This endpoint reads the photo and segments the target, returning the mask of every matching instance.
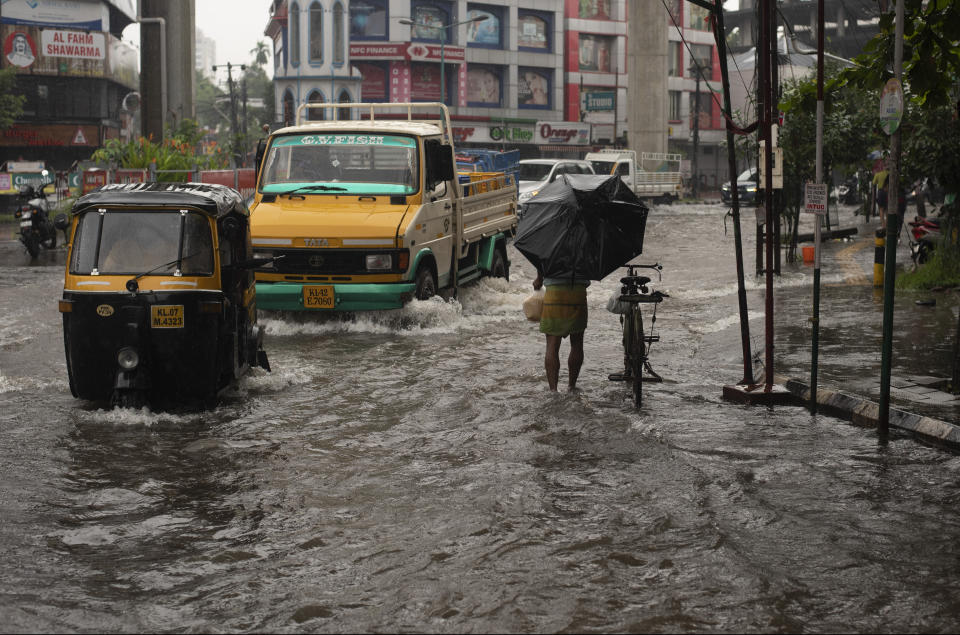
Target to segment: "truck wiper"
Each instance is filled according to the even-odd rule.
[[[299,187],[279,193],[280,196],[286,195],[288,196],[299,192],[320,191],[347,191],[347,188],[337,186],[317,185],[308,185]]]

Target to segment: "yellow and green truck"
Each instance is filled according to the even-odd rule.
[[[254,257],[269,263],[256,270],[257,302],[260,309],[291,311],[357,311],[401,308],[410,298],[425,299],[444,291],[455,293],[460,285],[485,275],[509,277],[506,241],[514,235],[517,224],[517,194],[515,182],[501,173],[471,173],[469,183],[461,184],[457,174],[449,113],[445,105],[437,103],[365,103],[357,104],[302,104],[297,113],[297,124],[275,131],[257,147],[257,188],[250,210]],[[315,109],[325,110],[333,120],[309,121],[306,116]],[[335,118],[350,111],[351,118]]]

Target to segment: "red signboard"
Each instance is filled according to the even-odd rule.
[[[16,124],[0,132],[0,146],[68,147],[74,146],[99,147],[100,143],[100,131],[98,126],[61,124],[37,125]]]
[[[410,42],[406,43],[384,43],[350,44],[350,58],[356,59],[404,60],[421,61],[438,61],[442,59],[451,63],[459,63],[465,60],[464,48],[453,46],[441,46],[437,44],[421,42]]]

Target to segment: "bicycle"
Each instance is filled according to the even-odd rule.
[[[668,294],[655,290],[651,291],[647,285],[651,281],[650,277],[637,275],[637,270],[645,268],[655,270],[661,280],[662,265],[657,263],[650,265],[626,265],[629,274],[621,279],[621,292],[617,302],[624,310],[619,311],[623,334],[624,358],[624,372],[609,374],[608,379],[612,381],[623,381],[632,383],[635,406],[640,407],[642,403],[642,383],[647,382],[662,382],[662,377],[651,368],[649,361],[649,353],[652,343],[660,341],[660,337],[654,333],[657,306]],[[653,304],[649,335],[645,334],[640,304]]]

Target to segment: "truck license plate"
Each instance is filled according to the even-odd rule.
[[[303,304],[304,308],[322,309],[333,309],[335,296],[334,287],[330,285],[325,286],[303,286]]]
[[[155,305],[151,307],[151,328],[184,328],[184,305]]]

